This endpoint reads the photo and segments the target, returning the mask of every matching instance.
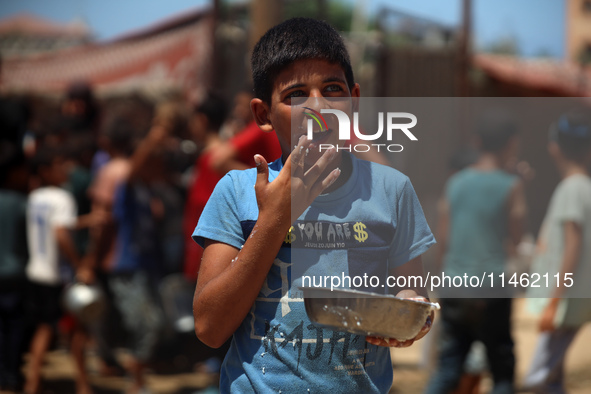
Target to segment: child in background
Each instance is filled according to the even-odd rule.
[[[360,160],[333,147],[325,152],[319,151],[317,143],[305,138],[303,131],[292,130],[292,98],[307,97],[319,102],[326,98],[340,98],[351,111],[351,99],[360,96],[359,84],[355,84],[347,50],[340,35],[327,23],[305,18],[295,18],[274,27],[263,36],[255,47],[252,57],[252,67],[256,98],[251,101],[251,109],[259,128],[265,132],[275,131],[281,147],[282,157],[269,165],[263,156],[255,154],[256,169],[229,172],[217,185],[202,214],[193,237],[204,249],[194,297],[195,330],[199,339],[210,346],[219,347],[232,336],[232,343],[221,369],[220,390],[225,393],[268,392],[298,393],[315,392],[364,393],[389,391],[393,375],[389,346],[408,346],[426,334],[430,328],[429,319],[415,338],[402,342],[324,329],[313,324],[308,318],[299,291],[291,286],[292,266],[305,261],[293,261],[288,236],[291,227],[298,228],[291,218],[321,222],[316,215],[323,215],[324,222],[352,227],[359,220],[365,221],[375,250],[383,251],[382,271],[398,276],[402,267],[414,272],[421,267],[421,256],[434,242],[416,195],[408,178],[392,168]],[[339,270],[349,263],[359,270],[369,269],[369,251],[351,237],[348,247],[341,250],[310,250],[314,257],[326,262],[340,262]],[[337,133],[330,128],[320,137],[335,145],[339,145]],[[416,293],[410,289],[406,294],[416,298]]]
[[[539,330],[541,331],[530,369],[524,380],[524,388],[535,393],[564,393],[564,376],[563,372],[565,355],[577,332],[586,322],[591,321],[591,301],[576,291],[588,285],[591,277],[591,180],[587,167],[591,157],[591,122],[580,113],[571,112],[562,116],[550,128],[550,138],[548,150],[562,177],[552,196],[539,236],[537,254],[532,267],[534,272],[553,278],[558,273],[561,281],[560,286],[548,288],[541,286],[527,295],[531,297],[550,297],[548,298],[529,298],[528,303],[530,310],[540,314]],[[568,285],[568,275],[573,281],[574,285],[567,289],[564,284]]]
[[[0,140],[0,294],[0,391],[6,390],[21,392],[23,383],[22,368],[22,358],[25,348],[25,322],[24,301],[26,293],[26,282],[25,269],[28,257],[26,234],[26,209],[28,185],[28,171],[24,153],[17,145],[7,141]]]
[[[194,166],[194,179],[188,190],[185,210],[184,231],[186,236],[184,272],[187,278],[195,282],[203,249],[191,239],[195,226],[206,204],[218,181],[230,170],[250,168],[254,166],[253,157],[255,153],[274,159],[280,156],[281,150],[274,135],[262,132],[251,118],[248,122],[248,126],[226,141],[222,141],[218,133],[226,116],[226,103],[222,98],[211,93],[194,109],[190,124],[193,137],[196,143],[203,146],[202,151]],[[241,92],[237,107],[243,104],[245,92]],[[240,112],[235,107],[234,112]]]
[[[34,394],[40,392],[41,370],[43,359],[55,332],[58,321],[62,317],[61,302],[63,285],[70,279],[69,275],[70,269],[62,263],[64,258],[75,270],[84,271],[70,231],[88,227],[101,223],[101,215],[88,215],[78,218],[76,205],[73,195],[61,187],[67,180],[67,172],[65,156],[58,148],[41,147],[33,160],[33,172],[37,176],[40,187],[30,193],[27,205],[27,234],[30,256],[26,271],[30,284],[30,294],[35,310],[32,315],[36,318],[37,326],[31,342],[31,355],[25,391]],[[86,334],[80,326],[73,332],[72,345],[72,352],[77,368],[77,394],[85,394],[92,392],[84,364],[83,345],[86,341]]]
[[[505,272],[507,263],[506,244],[510,242],[517,245],[521,240],[526,210],[523,184],[517,176],[507,173],[504,169],[515,159],[518,142],[514,122],[505,114],[498,111],[491,111],[483,115],[476,131],[480,155],[474,164],[456,173],[447,182],[444,199],[439,205],[438,239],[441,246],[439,257],[442,271],[449,276],[475,275],[480,276],[485,272],[498,274]],[[438,367],[426,390],[428,394],[448,393],[458,388],[466,359],[473,342],[479,341],[485,344],[488,362],[494,379],[493,393],[512,393],[515,363],[510,325],[512,298],[475,299],[468,294],[453,294],[451,298],[441,298],[441,335],[438,344]]]

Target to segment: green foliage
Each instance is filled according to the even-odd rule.
[[[351,28],[351,22],[353,14],[353,7],[350,3],[335,0],[286,0],[284,4],[284,16],[286,20],[293,17],[307,17],[324,19],[339,31],[348,32]],[[324,1],[326,10],[326,15],[322,15],[323,11],[322,2]]]

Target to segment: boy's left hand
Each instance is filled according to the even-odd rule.
[[[434,320],[434,312],[433,310],[427,318],[425,323],[419,332],[414,338],[404,341],[400,341],[394,338],[389,338],[366,336],[366,341],[374,345],[388,347],[392,347],[403,348],[411,346],[416,341],[424,337],[430,330]],[[419,296],[413,290],[403,290],[396,295],[398,297],[426,302],[430,302],[427,298]]]

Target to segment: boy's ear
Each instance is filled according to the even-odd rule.
[[[261,130],[265,132],[269,132],[273,131],[273,126],[270,121],[269,116],[270,109],[268,104],[258,98],[253,98],[250,103],[251,111],[253,115],[255,121]]]
[[[547,146],[548,152],[551,157],[555,160],[559,159],[561,156],[561,152],[560,148],[556,142],[554,141],[550,141]]]
[[[352,89],[351,90],[351,95],[353,106],[353,112],[358,112],[359,110],[359,100],[356,99],[360,97],[360,88],[358,83],[355,83]]]
[[[356,82],[351,90],[351,97],[358,98],[360,97],[360,85],[357,83]]]

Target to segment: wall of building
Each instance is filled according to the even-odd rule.
[[[591,62],[591,0],[567,0],[566,5],[566,25],[566,60],[571,61],[578,61],[582,51],[587,50]]]

